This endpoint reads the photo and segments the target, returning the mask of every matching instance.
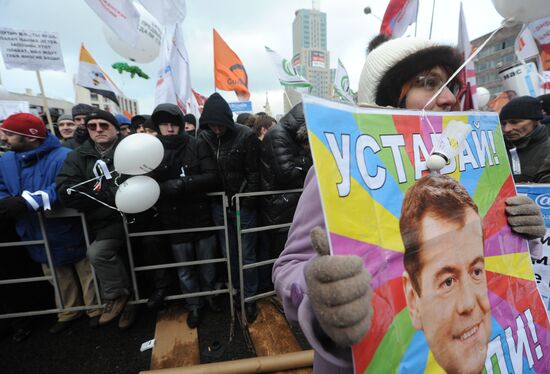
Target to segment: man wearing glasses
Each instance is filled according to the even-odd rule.
[[[87,116],[85,122],[89,137],[81,146],[69,154],[56,180],[59,196],[66,206],[84,212],[92,240],[87,254],[93,266],[101,286],[102,294],[106,304],[99,322],[100,326],[106,324],[123,314],[119,320],[119,329],[128,329],[135,319],[135,309],[125,308],[130,296],[130,285],[128,271],[121,255],[125,236],[120,214],[106,205],[115,206],[115,197],[116,189],[115,178],[108,172],[113,170],[114,151],[119,142],[119,123],[111,113],[97,109]],[[91,181],[75,188],[69,192],[72,187],[87,180]]]

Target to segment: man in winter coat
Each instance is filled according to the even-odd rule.
[[[186,133],[184,129],[185,123],[183,114],[176,104],[159,104],[150,116],[165,150],[163,161],[153,173],[161,188],[161,193],[157,205],[162,228],[166,230],[175,229],[186,229],[213,226],[209,205],[209,200],[205,193],[218,190],[219,180],[216,165],[207,144]],[[177,262],[209,260],[217,257],[217,240],[214,232],[205,231],[169,235],[173,256]],[[182,266],[177,269],[182,293],[194,293],[213,290],[216,277],[216,264],[211,263],[197,266]],[[197,327],[202,320],[201,311],[204,303],[202,297],[190,297],[185,299],[188,310],[187,324],[191,328]],[[208,304],[213,311],[220,312],[220,308],[211,297],[207,297]]]
[[[0,218],[15,218],[17,232],[22,241],[43,240],[41,229],[36,212],[55,209],[59,204],[54,182],[70,150],[64,147],[54,135],[48,133],[42,119],[27,113],[19,113],[8,117],[0,128],[0,139],[5,142],[10,150],[0,158]],[[93,278],[90,265],[86,255],[86,246],[80,219],[72,217],[50,218],[44,220],[50,251],[51,259],[61,295],[56,295],[56,304],[60,307],[70,308],[82,305],[82,296],[86,306],[96,305]],[[47,276],[52,275],[44,245],[32,245],[26,247],[33,260],[42,264],[43,273]],[[58,333],[69,327],[74,320],[81,316],[83,312],[58,312],[58,320],[50,329],[50,333]],[[88,310],[91,326],[96,327],[100,313],[98,309]],[[81,296],[79,284],[82,290]]]
[[[217,162],[218,171],[221,178],[224,190],[229,200],[229,207],[227,211],[230,261],[231,265],[231,276],[235,286],[240,284],[238,268],[238,250],[236,226],[236,216],[234,195],[238,193],[255,192],[260,190],[259,171],[258,163],[259,157],[259,141],[253,131],[249,128],[233,121],[232,112],[228,104],[218,93],[213,93],[206,102],[199,123],[200,132],[198,138],[207,143]],[[240,200],[240,220],[242,229],[254,228],[257,223],[256,200],[252,198],[245,198]],[[242,236],[242,256],[244,264],[256,263],[256,233],[250,233]],[[258,286],[258,271],[254,268],[244,271],[244,297],[250,297],[256,294]],[[223,206],[218,203],[214,203],[212,208],[215,225],[224,225]],[[254,321],[257,315],[255,302],[246,303],[246,313],[248,322]],[[225,240],[222,233],[218,233],[222,249],[226,255]]]
[[[84,212],[93,240],[87,252],[101,286],[103,296],[107,303],[98,324],[103,325],[115,319],[124,311],[130,295],[130,285],[128,272],[121,253],[124,247],[125,234],[121,216],[117,210],[110,208],[115,206],[115,193],[117,188],[114,177],[108,172],[114,170],[113,161],[115,149],[119,142],[119,124],[111,113],[97,109],[86,117],[86,126],[90,138],[68,156],[56,180],[59,196],[66,206]],[[119,321],[119,328],[126,329],[133,323],[134,309],[128,308],[127,313],[123,313]],[[76,187],[73,186],[91,179],[92,181]]]
[[[64,146],[69,148],[74,149],[78,147],[85,142],[88,138],[88,132],[85,125],[85,120],[88,114],[97,109],[92,106],[87,104],[80,103],[73,106],[72,111],[72,119],[76,125],[76,129],[74,130],[72,138],[63,143]]]
[[[302,188],[307,172],[312,164],[302,103],[300,103],[294,107],[281,119],[279,123],[269,130],[262,141],[260,163],[261,187],[263,191],[270,191]],[[287,193],[264,196],[261,200],[260,217],[262,225],[273,225],[291,222],[300,194],[296,193]],[[274,231],[270,231],[271,257],[276,259],[282,250],[286,241],[288,228]]]
[[[550,140],[547,132],[545,126],[539,122],[543,117],[542,106],[538,99],[528,96],[522,96],[513,99],[502,108],[499,116],[511,166],[514,180],[517,183],[550,183]]]
[[[285,248],[273,268],[273,279],[278,296],[282,299],[286,317],[290,320],[298,321],[305,336],[315,351],[313,368],[315,373],[353,373],[353,364],[351,346],[361,341],[369,329],[372,314],[370,275],[363,265],[363,260],[357,256],[328,256],[329,250],[318,183],[315,171],[312,167],[306,177]],[[425,107],[430,111],[448,111],[458,108],[456,94],[461,84],[455,79],[443,88],[450,75],[462,65],[462,56],[455,48],[437,44],[432,41],[409,37],[389,40],[381,35],[372,40],[359,82],[358,101],[367,104],[419,110]],[[540,238],[546,231],[540,211],[532,200],[522,195],[506,199],[508,220],[512,230],[529,239]],[[442,86],[442,90],[430,104],[431,99]],[[371,224],[376,226],[376,218]]]

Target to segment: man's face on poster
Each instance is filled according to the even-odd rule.
[[[484,366],[491,333],[491,320],[483,253],[483,237],[480,217],[473,209],[467,208],[466,218],[464,226],[428,214],[424,216],[420,224],[420,269],[417,279],[419,288],[418,292],[413,288],[409,274],[405,271],[405,292],[410,315],[415,328],[423,331],[436,361],[447,373],[480,373]]]

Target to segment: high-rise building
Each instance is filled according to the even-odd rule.
[[[519,62],[514,49],[514,43],[521,29],[522,24],[510,28],[506,27],[497,32],[493,38],[476,57],[474,60],[477,85],[487,88],[493,98],[503,91],[503,87],[502,80],[499,75],[498,72]],[[471,41],[472,49],[478,48],[489,36],[489,33]]]
[[[330,54],[327,49],[327,15],[319,10],[318,2],[313,1],[313,9],[300,9],[295,12],[295,18],[293,22],[293,54],[292,63],[297,72],[308,80],[312,85],[310,93],[313,95],[326,98],[332,98],[332,76],[330,66]],[[300,95],[296,93],[293,89],[287,88],[286,91],[290,101],[285,99],[285,111],[287,111],[300,100]]]

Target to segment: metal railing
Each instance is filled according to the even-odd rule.
[[[290,227],[292,222],[280,224],[263,226],[257,226],[253,228],[241,229],[240,199],[247,197],[254,197],[294,193],[300,193],[304,190],[301,188],[299,189],[295,189],[271,191],[254,192],[246,193],[240,193],[233,196],[232,199],[235,199],[237,230],[237,238],[239,261],[240,291],[241,319],[246,326],[247,322],[244,304],[247,302],[252,302],[260,299],[269,297],[276,294],[274,290],[258,294],[248,297],[244,297],[244,270],[256,268],[272,264],[278,259],[276,258],[248,264],[243,264],[242,247],[242,236],[251,233],[274,230],[277,229]]]
[[[224,192],[207,193],[207,197],[221,197],[223,204],[223,210],[224,226],[213,226],[188,229],[164,230],[137,232],[129,232],[127,223],[123,219],[131,278],[133,289],[133,298],[128,304],[138,304],[145,303],[149,300],[141,297],[136,275],[137,272],[148,271],[185,266],[192,266],[225,262],[227,269],[227,287],[214,290],[180,294],[167,296],[164,300],[173,300],[204,296],[213,296],[226,293],[230,295],[229,300],[230,304],[232,327],[235,315],[233,297],[232,298],[233,282],[231,276],[227,210],[229,203],[227,197]],[[135,266],[131,238],[162,235],[211,231],[220,231],[223,230],[226,250],[219,258],[195,261],[177,262],[155,265]],[[84,214],[72,209],[63,208],[53,211],[37,213],[43,240],[10,242],[0,243],[0,248],[41,244],[44,245],[49,267],[53,275],[22,278],[4,279],[0,281],[0,286],[5,285],[45,281],[50,281],[54,288],[54,293],[62,305],[52,309],[0,314],[0,319],[58,313],[63,312],[82,311],[101,308],[103,304],[96,276],[92,265],[91,267],[97,304],[93,305],[66,308],[62,299],[57,276],[52,260],[51,251],[43,219],[69,217],[79,217],[83,228],[85,243],[88,250],[90,246],[90,237],[88,232]],[[246,229],[241,229],[240,199],[247,197],[254,197],[294,193],[301,193],[303,189],[283,190],[234,194],[235,204],[236,223],[240,285],[240,293],[241,319],[246,326],[245,303],[269,297],[275,294],[274,290],[261,293],[248,297],[244,297],[244,270],[256,268],[273,264],[277,260],[275,258],[243,265],[242,242],[242,235],[290,227],[291,222],[280,224],[264,226],[258,226]]]

